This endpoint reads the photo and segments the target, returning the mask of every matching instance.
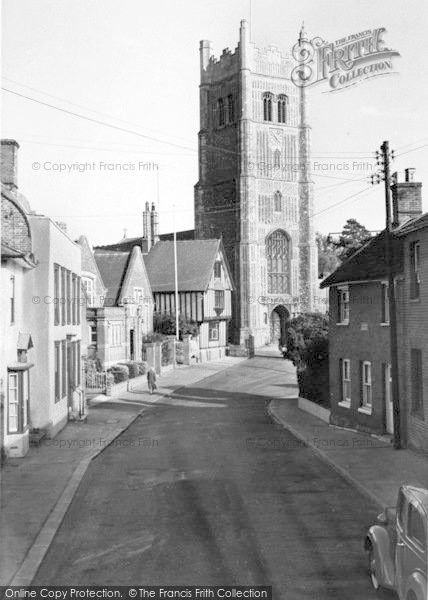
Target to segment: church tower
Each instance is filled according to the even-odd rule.
[[[275,47],[260,49],[250,41],[248,23],[241,21],[239,45],[233,53],[227,48],[217,60],[212,54],[210,42],[200,42],[200,64],[201,72],[200,95],[199,180],[195,187],[195,236],[200,239],[222,237],[236,286],[230,335],[232,343],[243,345],[251,334],[257,347],[270,342],[276,343],[284,335],[287,318],[299,312],[313,310],[317,288],[317,257],[313,219],[313,186],[310,173],[310,128],[307,123],[305,88],[296,86],[291,80],[291,70],[297,65],[291,56],[285,56]],[[299,40],[306,39],[302,28]]]

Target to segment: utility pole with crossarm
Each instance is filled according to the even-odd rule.
[[[380,167],[379,173],[371,176],[371,180],[372,184],[379,183],[383,179],[385,186],[386,226],[385,237],[385,248],[387,264],[388,278],[388,290],[390,330],[392,397],[394,421],[393,437],[394,449],[402,449],[401,428],[401,416],[399,387],[398,354],[397,323],[394,272],[394,260],[391,235],[392,225],[391,213],[390,190],[391,183],[390,178],[390,159],[394,160],[394,151],[389,151],[389,141],[384,141],[376,155],[377,163]]]

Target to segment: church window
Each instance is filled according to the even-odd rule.
[[[234,99],[233,95],[229,95],[227,99],[228,101],[228,122],[232,124],[235,120],[235,110]]]
[[[278,294],[279,293],[288,293],[289,289],[289,239],[285,233],[280,230],[276,230],[267,238],[266,243],[267,273],[267,283],[268,293]]]
[[[267,121],[272,121],[272,95],[268,93],[263,96],[263,110],[264,120]]]
[[[278,122],[281,123],[286,123],[286,109],[288,102],[288,97],[284,95],[280,95],[278,99],[277,107],[278,111]]]
[[[225,123],[225,112],[224,101],[222,98],[218,99],[218,122],[219,126],[223,126]]]
[[[277,191],[274,196],[274,211],[277,212],[281,212],[282,210],[282,196],[281,192]]]
[[[275,150],[274,155],[274,169],[279,169],[281,164],[281,154],[279,150]]]

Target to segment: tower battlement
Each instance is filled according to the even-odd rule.
[[[201,66],[201,83],[210,83],[223,80],[226,77],[237,74],[240,68],[240,58],[239,45],[235,49],[233,53],[229,48],[224,48],[220,57],[215,57],[212,53],[211,43],[208,41],[201,41],[200,44]]]
[[[229,337],[235,343],[242,344],[251,334],[257,346],[270,342],[277,343],[285,329],[285,316],[312,309],[317,283],[317,261],[313,213],[313,194],[310,173],[310,130],[306,120],[306,101],[304,92],[292,82],[291,73],[296,64],[292,55],[275,46],[259,47],[250,41],[249,24],[242,20],[237,47],[232,51],[226,47],[218,58],[214,56],[210,41],[201,41],[200,48],[201,82],[200,89],[199,177],[195,189],[195,229],[198,240],[222,236],[236,286]],[[282,320],[278,330],[278,313]]]

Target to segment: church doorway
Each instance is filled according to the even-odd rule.
[[[271,344],[280,345],[285,345],[286,339],[286,332],[290,314],[286,307],[282,305],[278,305],[272,310],[270,317],[270,340]]]

